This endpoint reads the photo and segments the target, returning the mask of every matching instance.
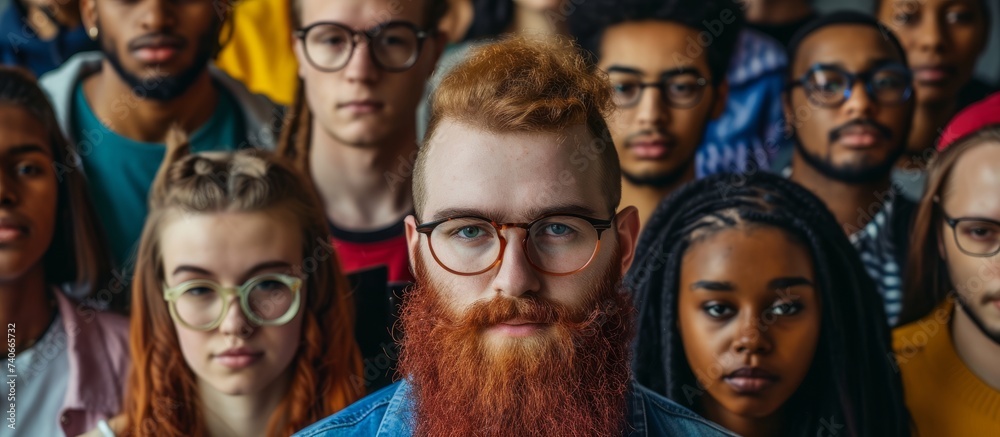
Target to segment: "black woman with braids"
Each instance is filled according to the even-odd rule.
[[[761,173],[735,183],[731,176],[713,176],[687,185],[658,206],[640,238],[634,264],[625,283],[634,290],[638,311],[634,372],[639,382],[743,436],[809,435],[886,436],[909,435],[909,419],[890,347],[890,333],[874,282],[866,274],[858,256],[831,213],[818,198],[800,186],[779,177]]]

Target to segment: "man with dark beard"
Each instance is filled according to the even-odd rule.
[[[400,317],[403,333],[399,370],[403,379],[297,435],[486,436],[529,435],[552,436],[597,435],[729,435],[720,428],[631,381],[629,348],[633,333],[633,307],[621,284],[622,273],[630,267],[639,224],[634,206],[617,211],[621,195],[619,163],[603,117],[613,106],[609,83],[587,69],[585,62],[566,41],[514,37],[481,47],[445,77],[433,97],[431,121],[414,169],[415,215],[406,218],[407,241],[418,285],[407,294]]]
[[[910,223],[914,206],[891,185],[891,173],[896,161],[904,151],[914,109],[912,77],[906,63],[905,52],[895,37],[882,29],[873,17],[853,12],[839,12],[822,17],[804,26],[789,43],[790,76],[784,97],[786,119],[795,144],[790,179],[809,189],[824,201],[855,245],[868,272],[876,282],[884,300],[889,323],[894,324],[901,308],[901,274],[908,244]]]
[[[88,35],[99,42],[102,51],[79,54],[42,78],[41,84],[51,98],[63,130],[76,146],[79,166],[58,171],[85,171],[93,200],[115,261],[127,271],[147,213],[147,193],[165,152],[163,139],[171,124],[177,124],[190,134],[193,151],[230,150],[247,147],[273,148],[275,131],[282,121],[277,108],[264,97],[251,94],[244,86],[209,64],[220,47],[220,35],[227,20],[228,8],[216,9],[216,2],[205,0],[177,2],[154,0],[122,1],[100,0],[81,0],[82,19]]]

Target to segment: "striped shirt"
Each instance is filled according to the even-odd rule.
[[[885,310],[890,326],[895,326],[901,311],[903,288],[903,267],[905,266],[912,220],[916,205],[895,189],[890,190],[890,194],[882,209],[861,229],[850,235],[850,241],[858,251],[862,262],[867,272],[874,280],[885,305]]]

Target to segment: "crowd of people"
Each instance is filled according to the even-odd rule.
[[[2,436],[583,436],[981,436],[1000,430],[1000,91],[972,75],[992,26],[987,0],[879,0],[870,11],[819,12],[806,0],[252,0],[14,0],[0,15],[0,181],[0,323],[7,329]]]

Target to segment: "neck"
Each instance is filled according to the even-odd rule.
[[[240,395],[229,395],[220,392],[202,380],[199,380],[199,394],[208,435],[212,437],[265,436],[268,430],[268,424],[274,412],[287,392],[292,376],[292,366],[269,385],[252,394]]]
[[[996,366],[1000,358],[1000,344],[994,341],[983,332],[960,306],[957,302],[954,309],[952,324],[952,334],[956,352],[967,368],[987,385],[1000,392],[1000,366]]]
[[[213,84],[207,68],[191,85],[183,94],[170,101],[161,101],[137,98],[136,93],[141,94],[142,90],[135,90],[118,75],[108,61],[104,59],[101,71],[84,80],[84,93],[97,118],[111,130],[118,134],[135,141],[157,143],[163,142],[167,132],[173,124],[177,124],[188,133],[193,132],[209,120],[215,111],[219,96],[218,91]]]
[[[916,155],[921,156],[925,150],[932,149],[935,141],[956,111],[957,101],[953,101],[945,103],[939,103],[919,105],[915,111],[909,137],[907,151],[912,155]]]
[[[745,14],[747,21],[751,23],[777,25],[789,23],[799,20],[813,13],[813,9],[806,1],[800,0],[761,0],[751,1],[749,0],[745,2]]]
[[[413,210],[412,189],[412,172],[417,152],[415,129],[384,143],[359,146],[344,144],[329,135],[314,121],[312,129],[313,139],[309,153],[310,172],[317,190],[323,201],[328,219],[339,227],[350,230],[365,231],[381,229],[396,223]]]
[[[15,350],[20,351],[43,335],[51,322],[54,312],[49,303],[48,290],[43,269],[40,264],[20,277],[7,281],[0,281],[0,326],[7,327],[12,323],[16,326]]]
[[[693,165],[678,180],[666,186],[636,185],[623,178],[622,183],[621,209],[628,206],[635,206],[638,210],[640,222],[640,231],[643,229],[658,205],[662,200],[681,186],[695,179],[695,170]]]
[[[781,409],[767,417],[757,418],[738,415],[728,410],[706,393],[702,396],[701,407],[704,417],[741,436],[748,437],[770,437],[780,435],[782,430],[783,416]]]
[[[559,35],[569,35],[568,18],[558,11],[552,10],[547,11],[529,8],[521,5],[519,2],[514,2],[514,17],[507,31],[512,33],[531,34],[540,34],[548,36]]]
[[[858,231],[868,224],[891,196],[891,175],[887,174],[884,178],[868,183],[854,184],[828,178],[804,161],[797,151],[793,157],[793,171],[791,180],[808,189],[823,201],[836,218],[848,235]]]

